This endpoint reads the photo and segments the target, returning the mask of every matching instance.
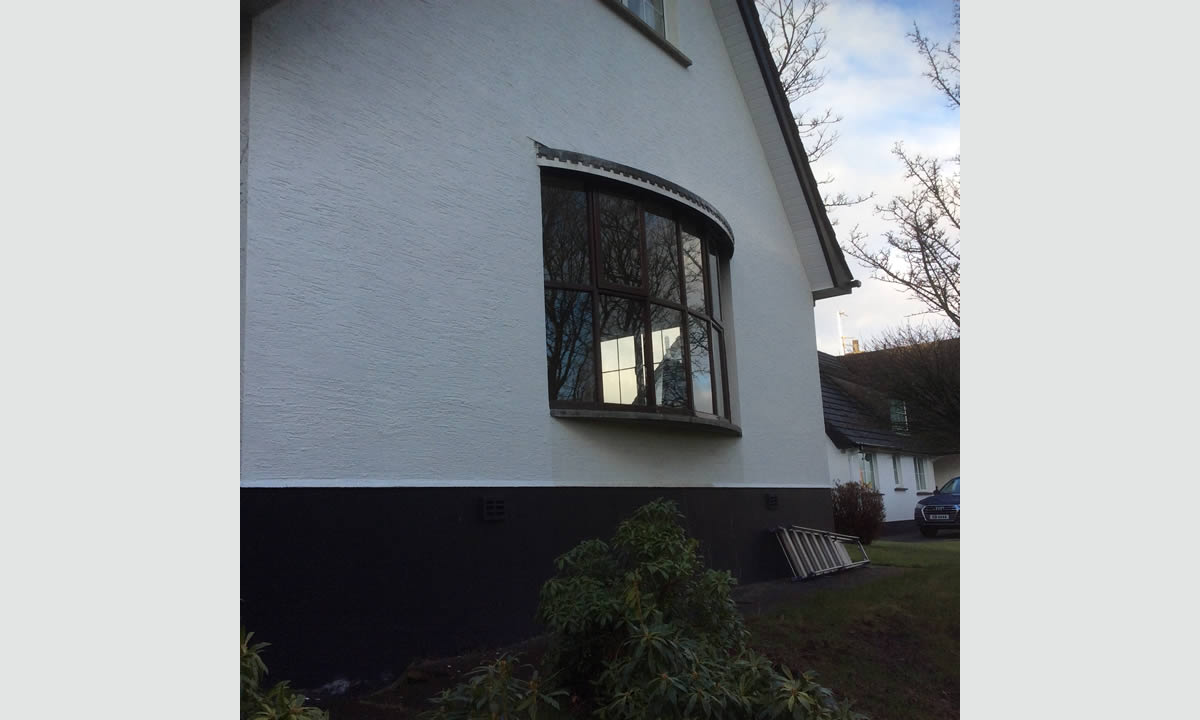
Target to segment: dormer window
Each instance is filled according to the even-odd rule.
[[[890,409],[891,423],[893,431],[901,433],[907,433],[909,429],[909,425],[906,405],[905,401],[892,399],[890,403]]]

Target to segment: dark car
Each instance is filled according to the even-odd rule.
[[[923,536],[930,537],[936,536],[939,530],[960,530],[960,478],[956,477],[950,480],[933,494],[921,500],[914,509],[914,518]]]

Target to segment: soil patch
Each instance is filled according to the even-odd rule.
[[[413,663],[396,679],[388,683],[335,682],[318,689],[303,690],[310,704],[329,711],[333,720],[409,720],[434,707],[428,699],[463,681],[468,672],[504,653],[519,655],[523,664],[540,665],[547,648],[548,640],[544,635],[509,646],[489,649],[445,658],[421,660]],[[850,588],[904,573],[908,568],[868,566],[848,571],[798,582],[787,580],[768,581],[735,587],[733,596],[744,616],[749,618],[793,605],[802,597],[817,591]]]
[[[423,660],[414,662],[395,680],[385,685],[373,687],[360,683],[332,683],[320,689],[301,691],[310,698],[308,703],[328,711],[332,720],[408,720],[417,718],[420,713],[434,708],[429,699],[462,682],[470,671],[479,666],[491,662],[504,653],[519,655],[522,663],[540,665],[547,648],[547,637],[541,636],[505,647],[478,651],[445,658]]]

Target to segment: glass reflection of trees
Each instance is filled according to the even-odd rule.
[[[550,172],[543,176],[542,203],[547,356],[551,406],[557,407],[621,407],[644,411],[695,413],[729,418],[718,280],[720,262],[708,222],[692,210],[634,189]]]

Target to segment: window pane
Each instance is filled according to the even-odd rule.
[[[658,405],[666,407],[687,408],[686,372],[683,365],[682,328],[682,312],[668,307],[651,304],[651,324],[652,358],[655,383],[655,395]]]
[[[906,405],[904,401],[896,400],[890,400],[890,412],[892,427],[894,431],[901,432],[906,432],[908,429],[908,423]]]
[[[894,474],[894,484],[898,487],[903,487],[903,478],[901,458],[897,455],[893,455],[892,458]]]
[[[703,257],[701,240],[698,236],[688,231],[686,227],[681,231],[685,290],[688,307],[696,311],[707,312],[705,304],[704,291]]]
[[[603,403],[646,405],[644,354],[644,339],[643,302],[602,295],[600,299],[601,318],[600,325]]]
[[[591,284],[587,232],[587,208],[585,192],[551,185],[542,185],[544,280],[585,285]]]
[[[714,401],[717,415],[723,417],[728,417],[729,414],[724,402],[723,377],[722,333],[714,327],[712,331],[712,337],[713,373],[715,389]]]
[[[653,28],[658,35],[665,37],[664,0],[623,0],[623,4],[631,10],[641,19]]]
[[[709,346],[708,323],[702,319],[691,315],[688,323],[689,347],[691,366],[692,397],[695,411],[714,414]]]
[[[708,266],[710,282],[710,288],[712,300],[712,313],[714,318],[721,321],[720,296],[719,267],[719,260],[717,256],[711,252],[711,246],[708,258]]]
[[[592,301],[590,293],[564,290],[546,289],[545,294],[547,358],[551,396],[559,400],[595,401]]]
[[[608,282],[633,287],[642,287],[641,260],[641,244],[638,212],[636,201],[597,193],[596,197],[601,248],[603,278]]]
[[[672,219],[647,211],[644,215],[650,288],[651,295],[678,303],[682,302],[680,287],[679,254],[675,223]]]

